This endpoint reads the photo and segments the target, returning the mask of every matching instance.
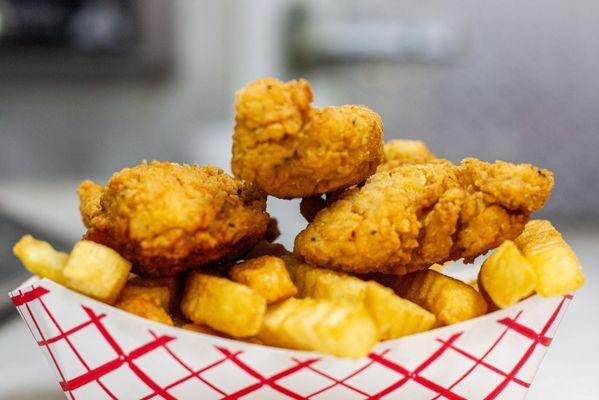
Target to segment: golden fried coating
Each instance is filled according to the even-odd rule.
[[[424,142],[415,140],[403,140],[397,139],[387,141],[384,146],[384,162],[377,168],[377,172],[388,171],[401,165],[416,164],[422,164],[437,160],[437,157],[427,147]]]
[[[245,252],[261,239],[265,232],[269,219],[265,210],[266,204],[265,196],[250,184],[231,177],[218,168],[193,166],[164,162],[143,163],[132,168],[126,168],[114,174],[104,188],[90,181],[83,182],[79,188],[80,208],[84,223],[88,230],[85,238],[111,247],[133,263],[135,273],[152,276],[168,276],[187,269],[204,265],[222,259],[231,259]]]
[[[429,150],[423,142],[414,140],[406,140],[395,139],[386,142],[384,146],[384,158],[383,163],[378,166],[377,172],[388,171],[401,165],[416,164],[420,164],[432,162],[444,162],[445,160],[439,159]],[[307,221],[311,222],[319,211],[332,203],[339,197],[343,190],[328,193],[323,196],[314,196],[302,198],[300,205],[300,212]]]
[[[374,173],[383,156],[382,133],[383,127],[380,116],[366,106],[348,105],[318,109],[311,107],[313,96],[308,82],[304,80],[283,82],[273,78],[263,78],[251,83],[236,93],[236,124],[233,139],[232,169],[235,175],[252,182],[270,195],[281,198],[309,197],[348,187],[364,180]]]
[[[491,164],[474,159],[464,159],[458,167],[445,160],[428,164],[405,165],[389,171],[379,172],[367,180],[364,186],[345,191],[338,200],[318,213],[313,221],[296,237],[294,250],[297,256],[311,264],[354,273],[379,272],[401,274],[422,269],[434,264],[464,258],[469,262],[479,255],[520,234],[532,211],[540,209],[549,197],[553,184],[553,173],[527,164],[516,165],[500,161]]]

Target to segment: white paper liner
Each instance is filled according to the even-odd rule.
[[[288,399],[438,399],[517,399],[524,398],[572,296],[549,298],[534,296],[506,309],[458,324],[378,344],[369,356],[359,359],[344,359],[312,352],[288,350],[252,344],[188,331],[149,321],[84,296],[46,279],[30,279],[9,295],[54,371],[60,386],[69,399]]]

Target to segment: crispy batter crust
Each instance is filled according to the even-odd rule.
[[[421,164],[433,162],[444,162],[445,160],[439,159],[430,151],[422,141],[397,139],[388,141],[384,145],[384,162],[377,167],[377,172],[387,171],[403,165],[414,164]],[[342,190],[328,193],[323,196],[314,196],[301,198],[300,207],[300,212],[307,221],[311,222],[319,211],[336,200],[342,192]]]
[[[236,176],[255,183],[259,188],[271,195],[281,198],[289,198],[313,196],[348,187],[366,179],[375,172],[383,157],[382,136],[383,127],[380,116],[366,106],[348,105],[318,109],[311,107],[313,96],[308,82],[304,80],[292,81],[285,83],[273,78],[264,78],[253,82],[236,93],[236,124],[233,140],[232,169]]]
[[[412,164],[422,164],[431,162],[437,160],[437,156],[428,149],[424,142],[415,140],[404,140],[397,139],[387,141],[384,146],[384,162],[377,168],[377,172],[387,171],[403,165]]]
[[[505,240],[514,238],[521,232],[531,213],[543,206],[550,194],[553,184],[553,176],[551,172],[526,164],[516,165],[499,161],[492,164],[473,159],[464,159],[459,167],[444,160],[429,164],[407,165],[373,175],[362,187],[348,190],[335,202],[318,213],[313,221],[295,238],[295,255],[312,264],[353,273],[379,272],[401,274],[425,268],[432,264],[463,258],[469,261],[495,247]]]
[[[87,231],[85,238],[111,247],[133,263],[135,272],[152,276],[165,276],[222,259],[234,258],[246,251],[261,239],[265,233],[269,218],[265,210],[266,204],[265,196],[250,184],[228,176],[220,168],[191,166],[165,162],[154,162],[149,164],[145,163],[131,168],[126,168],[114,174],[105,188],[88,180],[81,184],[78,190],[81,204],[80,209]]]

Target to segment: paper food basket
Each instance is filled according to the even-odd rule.
[[[544,298],[533,296],[509,308],[458,324],[378,344],[368,356],[360,359],[343,359],[311,352],[285,350],[215,337],[171,327],[140,318],[72,291],[46,279],[33,278],[9,294],[14,304],[55,373],[60,386],[68,399],[335,399],[523,399],[572,297]]]

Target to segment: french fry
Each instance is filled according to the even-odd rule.
[[[299,297],[308,297],[333,300],[340,302],[347,302],[363,304],[365,299],[366,286],[366,282],[354,277],[322,268],[312,266],[304,263],[291,256],[287,256],[283,258],[292,280],[297,288]]]
[[[381,285],[375,282],[367,282],[367,287],[365,299],[365,306],[375,321],[380,332],[382,340],[398,338],[404,336],[432,329],[437,323],[435,315],[416,304],[395,294],[392,290]]]
[[[128,261],[123,258],[115,251],[110,248],[94,242],[85,240],[77,243],[74,247],[63,271],[65,279],[65,284],[72,289],[101,301],[111,304],[116,301],[122,289],[126,284],[131,265]]]
[[[244,284],[252,289],[266,299],[268,304],[283,300],[293,296],[298,292],[292,281],[282,259],[274,256],[262,256],[234,265],[229,272],[229,276],[233,281]]]
[[[13,250],[14,255],[18,258],[26,269],[30,272],[43,278],[47,278],[59,283],[64,283],[63,271],[68,259],[68,254],[57,251],[47,242],[34,239],[31,235],[25,235],[14,245]]]
[[[167,287],[161,286],[143,286],[137,285],[128,281],[122,290],[119,297],[118,302],[124,302],[130,299],[142,296],[149,297],[158,306],[167,311],[169,310],[170,297],[170,293]]]
[[[423,270],[396,277],[391,285],[395,292],[401,296],[421,306],[434,314],[441,324],[448,325],[456,323],[482,315],[487,312],[488,306],[482,295],[469,285],[463,282],[432,270]]]
[[[536,277],[532,266],[513,242],[508,240],[502,243],[484,262],[479,272],[478,278],[479,286],[486,296],[499,308],[505,308],[512,305],[534,293],[536,282]]]
[[[563,240],[562,236],[548,220],[534,220],[527,223],[523,232],[514,241],[532,266],[537,278],[535,289],[539,295],[546,297],[563,295],[574,291],[584,285],[585,279],[578,258],[567,243]]]
[[[308,297],[360,305],[364,306],[375,322],[380,334],[380,339],[391,339],[431,329],[436,324],[436,319],[433,314],[414,303],[398,296],[392,290],[372,281],[365,281],[358,278],[305,264],[291,257],[285,257],[286,264],[294,281],[298,288],[299,297]]]
[[[201,272],[193,271],[188,274],[186,285],[181,303],[181,310],[185,317],[197,324],[205,325],[234,337],[249,337],[254,336],[259,332],[266,309],[266,300],[247,286],[229,280],[225,278],[199,273]]]
[[[161,292],[164,300],[167,302],[166,309],[172,312],[177,311],[182,294],[183,281],[181,276],[159,277],[146,277],[136,276],[128,279],[125,291],[129,286],[133,286],[142,290],[145,288],[150,292],[155,293]],[[164,287],[168,293],[166,296],[163,289]],[[158,290],[153,290],[155,288]]]
[[[309,298],[300,299],[290,298],[269,308],[264,319],[264,324],[257,338],[266,344],[270,345],[302,350],[312,350],[343,357],[364,357],[376,343],[378,338],[377,329],[369,314],[361,307],[348,304],[342,304],[329,301]]]
[[[157,304],[155,297],[145,293],[142,293],[135,296],[131,295],[125,298],[120,299],[115,305],[115,307],[144,318],[169,325],[174,325],[171,318],[163,306]]]

